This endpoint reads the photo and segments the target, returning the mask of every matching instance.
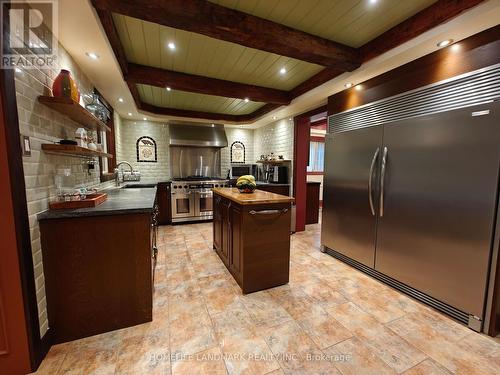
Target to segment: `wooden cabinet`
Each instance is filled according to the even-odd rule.
[[[228,244],[229,250],[229,269],[232,274],[239,283],[242,279],[242,242],[241,244],[242,236],[242,211],[240,206],[234,205],[229,212],[229,240]]]
[[[49,323],[54,343],[60,343],[98,334],[147,322],[152,320],[152,275],[154,268],[152,264],[152,220],[151,213],[136,213],[41,220],[40,224],[43,264],[46,283],[47,307]]]
[[[157,245],[158,237],[158,227],[159,211],[158,200],[156,199],[151,220],[151,228],[150,237],[151,241],[150,241],[152,260],[152,285],[154,285],[155,275],[155,271],[157,263],[158,251]]]
[[[223,199],[220,206],[221,212],[222,234],[222,239],[221,243],[222,243],[220,254],[224,263],[228,267],[229,265],[230,241],[230,230],[231,232],[230,225],[231,225],[230,220],[230,216],[231,202]]]
[[[158,225],[170,225],[172,222],[171,196],[171,182],[160,182],[157,186],[157,202],[159,207],[158,220]]]
[[[288,185],[276,185],[270,184],[268,185],[259,185],[258,184],[257,189],[270,192],[277,194],[288,196],[290,195],[290,186]]]
[[[320,193],[320,189],[321,183],[319,182],[307,182],[306,195],[306,224],[313,224],[318,223],[319,219],[319,215],[320,201],[319,197]]]
[[[217,196],[214,198],[213,221],[213,246],[216,251],[220,254],[222,247],[222,219],[221,198]]]
[[[290,242],[290,222],[291,218],[290,203],[263,204],[253,205],[240,205],[226,198],[214,193],[213,247],[221,259],[242,289],[243,293],[249,293],[282,285],[287,283],[289,279]]]

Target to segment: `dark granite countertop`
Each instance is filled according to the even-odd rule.
[[[139,213],[147,213],[152,212],[154,206],[156,191],[156,187],[151,188],[112,188],[101,191],[108,194],[107,200],[103,203],[93,208],[85,208],[65,210],[47,210],[37,215],[38,220],[55,219],[80,217],[99,216]]]

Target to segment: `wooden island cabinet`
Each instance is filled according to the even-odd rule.
[[[214,190],[213,248],[242,289],[245,294],[285,284],[289,282],[291,204],[294,198],[257,190],[250,194],[241,194],[236,188],[219,188]]]

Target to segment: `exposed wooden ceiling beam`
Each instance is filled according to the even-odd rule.
[[[98,9],[117,13],[155,23],[200,34],[257,49],[317,64],[347,71],[351,71],[360,66],[361,60],[357,49],[316,36],[258,17],[202,0],[92,0],[93,5]]]
[[[189,74],[147,66],[132,64],[128,64],[128,72],[125,76],[125,81],[140,84],[145,84],[164,88],[168,86],[173,89],[204,94],[243,99],[247,98],[253,101],[285,105],[290,103],[289,93],[286,91],[229,81]]]
[[[247,123],[252,122],[271,111],[279,107],[279,104],[269,103],[264,105],[253,112],[248,114],[238,115],[201,111],[186,110],[174,108],[161,107],[142,102],[135,84],[131,82],[126,82],[129,88],[136,105],[139,111],[146,112],[157,115],[194,118],[210,120],[211,121],[223,121],[235,123]]]
[[[200,111],[186,110],[182,109],[161,107],[141,102],[140,105],[140,110],[146,112],[157,115],[181,117],[185,117],[209,120],[212,121],[235,122],[239,122],[239,115],[235,115],[229,114],[208,112]]]
[[[438,0],[438,1],[390,29],[371,41],[359,48],[363,62],[365,62],[386,52],[449,20],[457,16],[461,13],[475,6],[485,0]]]
[[[187,110],[172,108],[161,107],[141,102],[139,106],[141,111],[150,113],[156,115],[183,117],[202,119],[212,121],[218,121],[236,123],[249,123],[254,121],[279,106],[276,104],[267,104],[253,112],[248,114],[240,115],[199,111]]]
[[[152,0],[149,4],[144,4],[140,1],[124,0],[92,0],[97,11],[131,93],[138,109],[144,111],[160,115],[200,118],[215,121],[224,121],[236,123],[252,122],[282,105],[288,104],[291,100],[316,87],[336,77],[345,71],[341,68],[326,68],[294,88],[290,92],[203,77],[159,69],[151,77],[146,74],[156,68],[144,67],[128,63],[110,12],[116,12],[139,18],[144,18],[133,13],[138,9],[138,1],[144,9],[139,9],[140,13],[149,14],[157,9],[159,0]],[[144,83],[162,87],[169,86],[182,90],[228,97],[230,92],[237,97],[248,97],[254,100],[260,100],[268,103],[252,113],[243,115],[234,115],[219,113],[179,110],[181,109],[158,107],[143,103],[140,99],[136,83]],[[359,48],[358,55],[362,57],[362,61],[367,61],[431,29],[480,3],[485,0],[439,0],[439,1],[399,24],[363,46]],[[190,19],[195,18],[197,6],[208,6],[204,1],[196,0],[168,0],[169,11],[179,12],[179,7],[190,10],[184,15]],[[217,12],[213,17],[217,21],[213,27],[217,30],[224,20],[220,20],[221,14]],[[201,91],[205,85],[209,86],[204,80],[212,81],[214,88],[211,92]],[[234,91],[242,93],[244,88],[255,90],[253,95],[235,95]],[[233,89],[224,88],[218,91],[220,83],[232,85]],[[179,86],[175,86],[170,79],[169,83],[162,81],[168,77],[179,82]],[[202,19],[206,21],[206,14],[198,14]],[[196,81],[189,86],[190,78]],[[245,19],[254,17],[243,14]],[[225,31],[230,34],[233,30],[229,28]],[[166,25],[178,28],[187,29],[174,25]],[[209,4],[210,10],[213,6],[218,7],[214,4]],[[187,22],[189,27],[196,27]],[[234,23],[230,22],[229,26],[233,27]],[[214,38],[225,39],[215,35]],[[261,97],[257,99],[257,95],[266,95]],[[179,19],[174,22],[183,23]],[[152,20],[151,22],[163,23]],[[286,102],[282,97],[286,96]]]
[[[325,68],[305,81],[293,88],[290,92],[291,99],[293,99],[334,78],[345,72],[337,69]]]

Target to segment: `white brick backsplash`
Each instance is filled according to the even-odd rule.
[[[43,273],[43,267],[39,228],[36,215],[47,209],[49,201],[55,198],[56,192],[54,181],[54,174],[58,166],[67,166],[72,169],[77,185],[102,188],[110,184],[100,184],[98,164],[90,175],[84,168],[85,159],[51,155],[41,152],[41,145],[65,138],[73,139],[75,130],[81,126],[66,117],[54,111],[37,101],[38,95],[50,95],[52,82],[61,69],[68,69],[77,83],[81,94],[87,94],[93,92],[93,86],[90,81],[63,48],[59,45],[58,60],[58,65],[51,70],[24,69],[20,72],[15,72],[15,82],[20,134],[30,137],[31,149],[31,157],[23,157],[23,163],[33,259],[40,331],[40,336],[44,335],[49,328],[48,324],[45,297],[45,279]]]
[[[254,139],[255,149],[254,149],[256,158],[260,158],[260,155],[267,155],[273,152],[276,157],[282,154],[285,160],[293,160],[294,146],[294,124],[292,120],[282,119],[255,130]],[[291,184],[293,173],[293,163],[289,163],[289,180]]]
[[[232,143],[236,141],[242,142],[245,147],[245,163],[255,163],[256,160],[254,150],[254,130],[250,129],[243,129],[225,127],[228,143],[228,147],[221,149],[221,177],[227,177],[227,172],[230,167],[230,148]]]
[[[127,161],[131,163],[133,168],[141,172],[141,179],[152,181],[164,181],[170,179],[169,144],[169,138],[168,125],[156,122],[123,120],[119,118],[115,122],[115,140],[116,146],[117,162],[123,161]],[[137,162],[136,144],[137,140],[144,136],[152,137],[155,141],[157,146],[157,162]]]
[[[294,124],[292,120],[283,119],[269,124],[263,127],[256,129],[254,134],[255,154],[258,159],[262,155],[267,155],[273,152],[276,156],[283,155],[285,159],[292,160],[294,147]]]

